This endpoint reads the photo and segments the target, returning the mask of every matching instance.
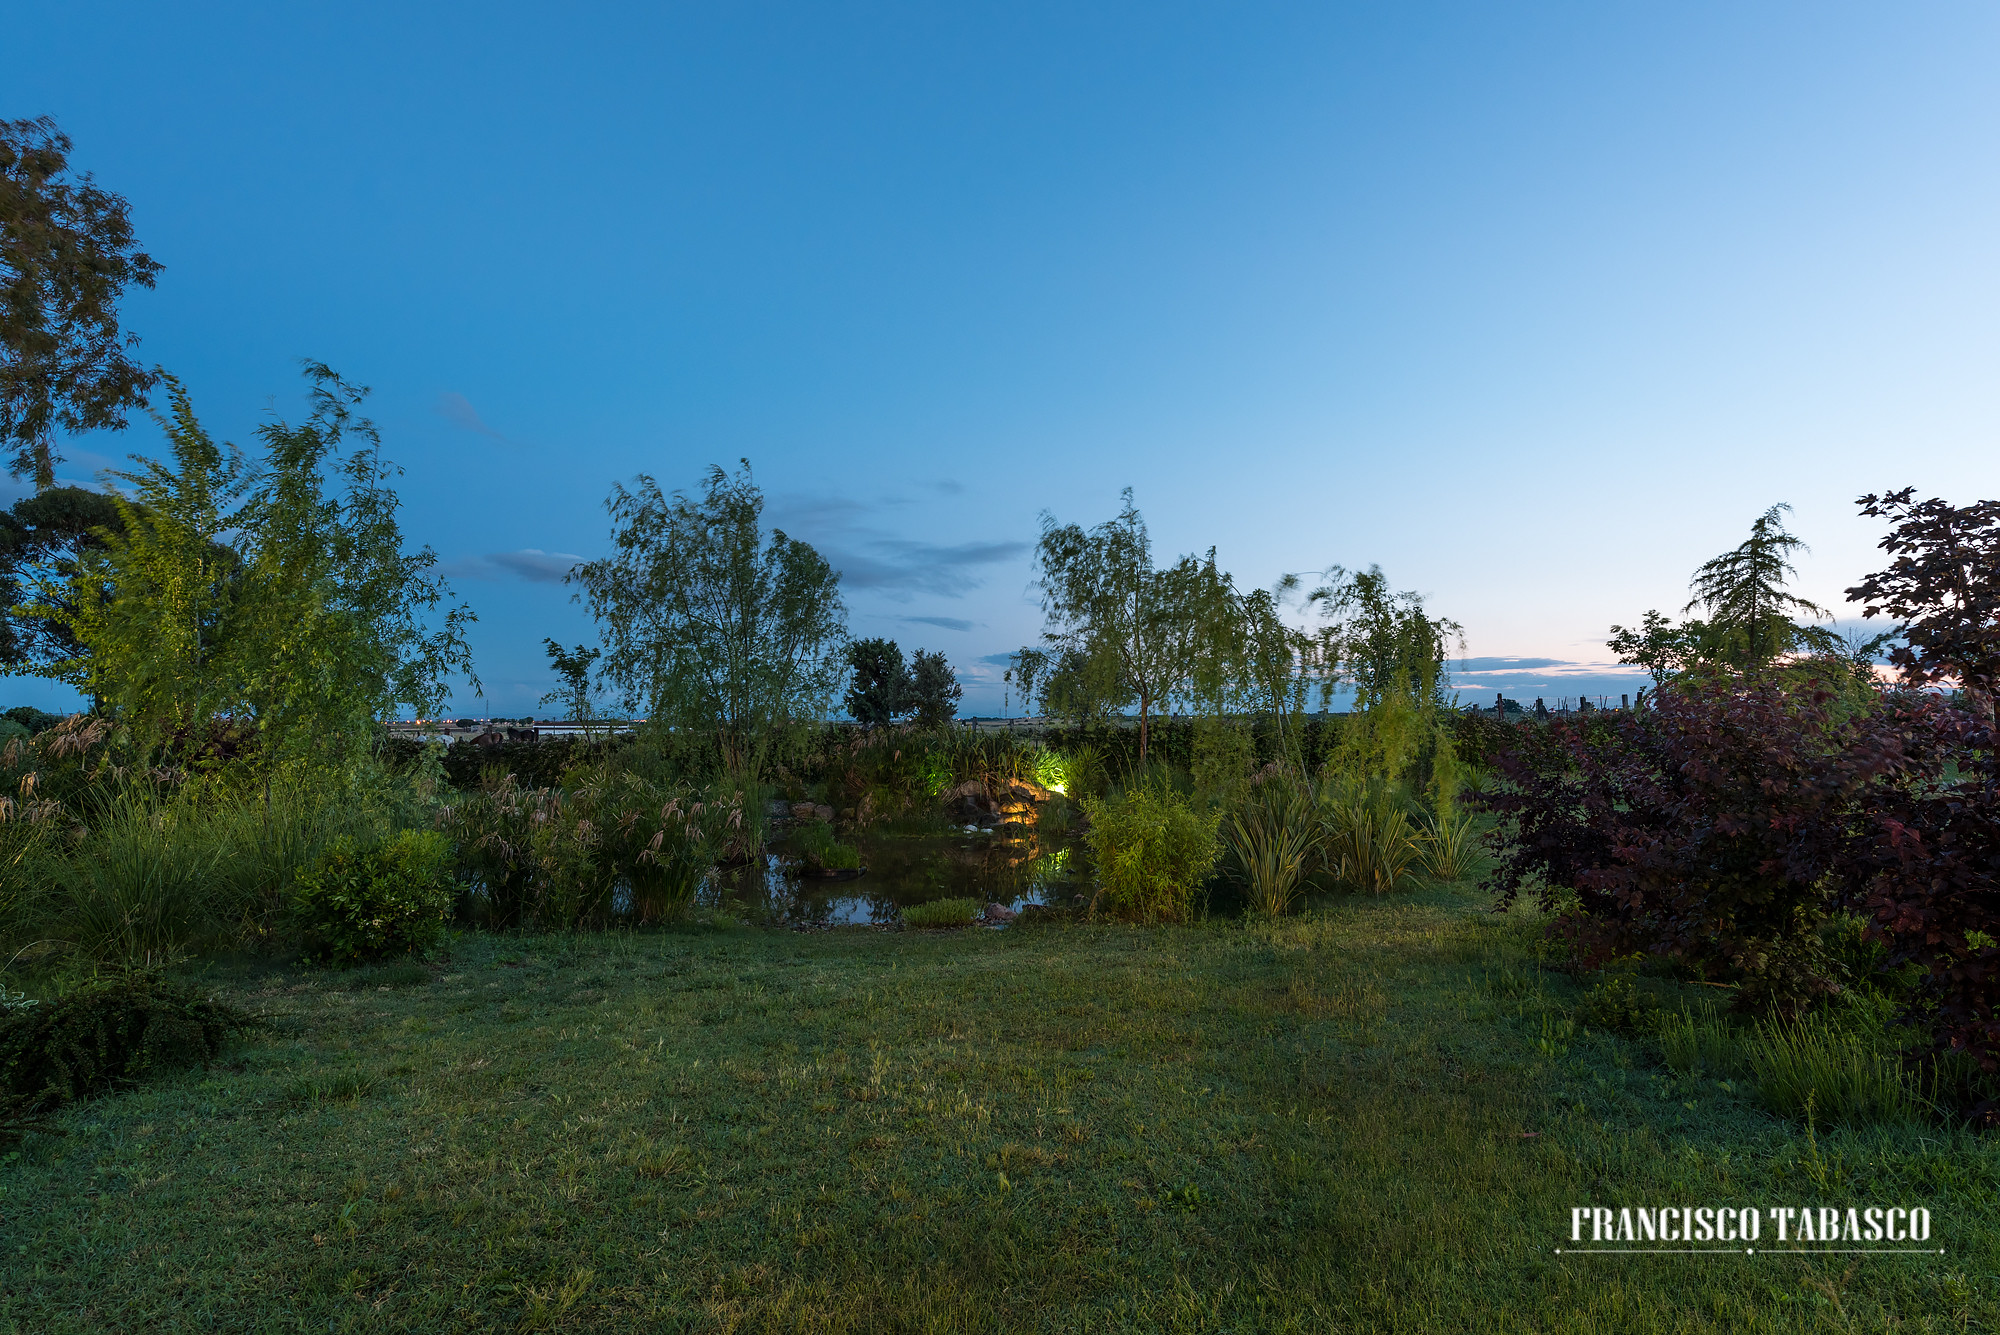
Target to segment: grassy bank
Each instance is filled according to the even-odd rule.
[[[1331,906],[1278,924],[1145,929],[1077,926],[943,933],[717,931],[548,938],[461,937],[446,961],[348,974],[211,971],[214,986],[273,1022],[222,1065],[72,1111],[0,1166],[0,1329],[18,1331],[507,1329],[642,1330],[1954,1330],[1992,1328],[2000,1263],[2000,1144],[1926,1124],[1812,1131],[1764,1113],[1739,1086],[1667,1071],[1646,1042],[1588,1032],[1571,981],[1535,968],[1532,919],[1494,916],[1477,892],[1465,888]],[[1573,1205],[1818,1205],[1927,1205],[1944,1256],[1559,1256]]]

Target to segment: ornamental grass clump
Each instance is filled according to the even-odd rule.
[[[1184,922],[1194,917],[1196,893],[1221,856],[1217,837],[1220,812],[1197,810],[1187,798],[1164,787],[1148,785],[1108,799],[1085,798],[1082,804],[1091,824],[1085,836],[1098,870],[1097,908],[1111,915],[1143,922]]]
[[[1471,813],[1454,811],[1439,817],[1427,813],[1418,819],[1418,833],[1422,865],[1428,875],[1440,882],[1451,882],[1469,878],[1483,866],[1482,847]]]
[[[1252,911],[1271,916],[1284,915],[1303,894],[1322,837],[1310,795],[1280,774],[1255,785],[1242,808],[1230,816],[1223,828],[1232,868]]]
[[[1839,1023],[1834,1017],[1809,1015],[1759,1026],[1757,1041],[1748,1047],[1749,1072],[1761,1101],[1778,1115],[1805,1120],[1815,1116],[1836,1123],[1896,1122],[1918,1118],[1925,1112],[1925,1102],[1918,1094],[1915,1080],[1895,1056],[1882,1050],[1872,1034]]]
[[[1424,852],[1420,829],[1413,821],[1406,801],[1394,786],[1379,777],[1363,781],[1339,780],[1330,786],[1324,801],[1323,821],[1326,865],[1335,880],[1344,886],[1375,894],[1389,893],[1404,886],[1420,863]]]

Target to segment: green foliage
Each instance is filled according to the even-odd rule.
[[[569,721],[585,725],[587,740],[596,714],[593,686],[591,678],[593,666],[602,655],[602,651],[579,645],[568,651],[551,638],[544,638],[544,649],[560,682],[558,687],[543,695],[539,702],[543,704],[558,704]]]
[[[1683,1074],[1702,1073],[1751,1081],[1759,1101],[1773,1113],[1795,1120],[1858,1124],[1921,1119],[1930,1108],[1921,1091],[1927,1067],[1907,1068],[1894,1054],[1895,1044],[1886,1025],[1887,1005],[1860,1001],[1780,1021],[1732,1023],[1713,1008],[1664,1014],[1655,1029],[1663,1058],[1671,1069]]]
[[[315,764],[365,751],[374,723],[405,703],[427,718],[441,710],[449,676],[461,674],[476,693],[479,687],[463,632],[474,617],[434,572],[438,558],[428,546],[405,553],[398,518],[400,500],[389,482],[401,471],[381,457],[381,438],[373,423],[354,414],[369,391],[348,384],[323,364],[306,364],[314,413],[299,426],[277,421],[259,428],[267,459],[237,548],[242,573],[233,626],[243,698],[276,761]],[[327,494],[333,477],[344,483],[344,495]],[[442,607],[445,615],[435,628],[424,619]]]
[[[37,491],[52,487],[57,454],[52,443],[53,433],[122,428],[127,410],[142,406],[157,376],[130,355],[137,338],[120,330],[117,305],[127,286],[151,288],[162,266],[137,248],[126,200],[96,184],[89,173],[73,174],[67,161],[73,144],[51,118],[0,120],[0,308],[0,448],[7,449],[12,476],[32,475]]]
[[[1196,894],[1221,855],[1217,837],[1220,812],[1197,809],[1187,798],[1162,785],[1152,783],[1114,797],[1082,799],[1090,824],[1085,836],[1096,865],[1099,882],[1098,908],[1111,915],[1146,922],[1185,922],[1194,918]]]
[[[1654,999],[1638,989],[1630,977],[1616,973],[1587,990],[1578,1008],[1578,1019],[1589,1028],[1621,1034],[1645,1034],[1653,1032],[1659,1025],[1662,1010]]]
[[[436,831],[405,831],[373,847],[363,848],[343,839],[316,863],[298,872],[293,904],[314,956],[340,966],[396,954],[413,953],[431,947],[441,936],[454,904],[449,843]]]
[[[118,473],[133,495],[112,497],[121,524],[98,531],[102,548],[82,548],[71,563],[45,568],[22,615],[62,625],[75,650],[32,669],[83,688],[111,707],[143,754],[208,730],[220,718],[254,722],[268,762],[312,767],[359,757],[375,722],[402,701],[428,714],[440,703],[449,672],[472,673],[462,630],[472,615],[461,605],[448,609],[441,629],[429,629],[421,618],[449,597],[428,548],[406,555],[396,517],[399,505],[373,424],[352,414],[367,391],[348,386],[325,366],[311,365],[315,414],[301,426],[273,423],[261,429],[267,457],[256,471],[235,447],[218,447],[201,427],[183,387],[169,380],[173,411],[164,420],[173,463],[141,459],[137,471]],[[327,496],[328,473],[345,478],[345,497]]]
[[[904,906],[900,912],[905,927],[917,929],[938,929],[959,928],[971,925],[982,909],[976,900],[965,898],[950,898],[929,901],[924,903]]]
[[[237,558],[222,541],[225,534],[246,524],[240,507],[249,472],[240,450],[218,448],[196,421],[185,390],[169,377],[172,417],[163,420],[175,466],[143,459],[137,471],[115,473],[132,495],[111,494],[120,522],[101,531],[102,549],[82,552],[71,590],[47,588],[45,600],[24,610],[63,623],[79,648],[78,657],[46,664],[41,671],[91,694],[117,712],[146,748],[187,732],[240,704],[227,621]],[[77,591],[102,587],[102,597]]]
[[[1253,788],[1247,800],[1224,824],[1224,834],[1234,869],[1253,911],[1275,917],[1287,913],[1302,894],[1318,853],[1321,833],[1312,796],[1300,785],[1280,774],[1265,779]]]
[[[1255,745],[1250,728],[1238,720],[1203,714],[1195,719],[1190,776],[1196,792],[1225,806],[1239,804],[1247,791],[1255,763]]]
[[[1704,1071],[1721,1075],[1740,1074],[1745,1067],[1741,1040],[1732,1025],[1711,1006],[1695,1010],[1684,1009],[1662,1015],[1655,1030],[1664,1060],[1670,1069],[1682,1074],[1692,1074]]]
[[[66,716],[48,712],[29,706],[17,706],[6,711],[4,717],[22,728],[31,736],[38,734],[52,727]]]
[[[808,869],[820,872],[857,870],[862,866],[858,848],[838,840],[831,825],[824,822],[814,822],[803,827],[793,836],[792,845]]]
[[[1749,1071],[1761,1100],[1776,1114],[1800,1120],[1818,1119],[1843,1123],[1894,1122],[1919,1118],[1925,1110],[1912,1079],[1893,1054],[1882,1050],[1865,1031],[1859,1033],[1832,1017],[1808,1015],[1759,1027],[1757,1041],[1748,1047]]]
[[[848,712],[861,726],[872,729],[886,726],[910,708],[912,689],[910,676],[901,650],[895,641],[883,637],[852,641],[846,649],[846,663],[854,675],[842,701]]]
[[[1033,752],[1029,777],[1042,786],[1076,800],[1086,796],[1101,795],[1108,780],[1101,748],[1079,743],[1063,749],[1043,748]]]
[[[920,729],[936,730],[948,727],[955,716],[964,691],[943,652],[928,652],[920,649],[912,656],[909,681],[911,717]]]
[[[1354,687],[1354,711],[1368,713],[1394,696],[1409,696],[1427,711],[1447,704],[1446,654],[1462,627],[1450,619],[1430,617],[1418,593],[1392,591],[1380,567],[1349,573],[1336,566],[1326,573],[1327,583],[1308,596],[1323,616],[1321,656],[1329,668],[1338,663],[1339,675]]]
[[[1373,894],[1387,894],[1404,886],[1423,856],[1423,846],[1405,798],[1385,779],[1379,776],[1366,779],[1342,778],[1329,784],[1322,797],[1325,861],[1330,873],[1338,884]]]
[[[72,583],[83,551],[103,548],[106,534],[122,524],[112,496],[78,487],[52,487],[21,499],[0,515],[0,672],[34,675],[79,656],[80,649],[66,622],[78,595],[96,596],[96,591],[76,588]],[[41,601],[56,600],[54,615],[36,615],[19,606],[28,590],[42,590]],[[43,712],[23,706],[7,713],[36,732],[43,727],[20,714],[39,715]]]
[[[1227,671],[1232,702],[1254,719],[1268,720],[1275,732],[1275,757],[1297,774],[1311,773],[1306,751],[1306,709],[1316,686],[1322,709],[1328,704],[1338,665],[1338,639],[1311,635],[1283,620],[1282,604],[1301,587],[1297,575],[1286,575],[1270,590],[1256,590],[1237,600],[1236,623],[1228,646],[1231,662]]]
[[[605,670],[633,706],[645,708],[656,730],[706,739],[712,763],[725,774],[755,777],[794,724],[824,716],[838,673],[846,623],[836,573],[812,546],[761,528],[763,498],[746,464],[733,476],[711,468],[699,498],[663,494],[652,477],[640,475],[634,492],[617,485],[606,505],[614,523],[614,555],[579,566],[571,576],[600,625],[606,646]]]
[[[1465,812],[1458,812],[1441,818],[1424,812],[1418,819],[1418,835],[1422,850],[1422,864],[1428,874],[1438,881],[1456,881],[1472,876],[1483,866],[1482,846],[1472,814]]]
[[[1146,763],[1151,715],[1177,700],[1216,699],[1223,691],[1219,647],[1233,632],[1236,608],[1229,577],[1217,568],[1212,549],[1204,559],[1189,555],[1163,569],[1154,569],[1149,534],[1127,487],[1118,517],[1089,531],[1044,514],[1035,560],[1047,623],[1044,636],[1061,666],[1075,675],[1073,689],[1091,701],[1071,708],[1082,718],[1101,714],[1107,701],[1136,698],[1139,712],[1139,762]],[[1037,672],[1050,662],[1046,651],[1030,650],[1017,657],[1015,666],[1025,698],[1032,693]]]
[[[163,1073],[213,1060],[231,1035],[253,1027],[252,1018],[232,1005],[204,997],[187,986],[144,973],[97,980],[52,1001],[33,1006],[11,1005],[0,1012],[0,1111],[16,1117],[95,1097]]]
[[[744,853],[754,836],[741,789],[703,793],[686,785],[658,783],[607,760],[574,771],[566,788],[527,788],[507,774],[491,773],[479,789],[449,804],[438,814],[441,825],[457,842],[459,865],[472,881],[467,913],[497,927],[536,926],[548,931],[605,926],[615,914],[622,889],[627,901],[623,912],[637,922],[666,921],[682,915],[719,856]]]
[[[1796,625],[1791,617],[1802,613],[1821,620],[1832,615],[1826,609],[1786,590],[1787,578],[1797,575],[1789,554],[1805,544],[1785,529],[1781,515],[1791,507],[1778,503],[1754,520],[1750,536],[1739,546],[1702,564],[1690,583],[1694,595],[1684,611],[1701,605],[1708,616],[1697,632],[1701,657],[1739,669],[1757,669],[1769,664],[1785,653],[1800,649],[1829,653],[1839,651],[1839,640],[1823,628]]]
[[[0,800],[0,958],[23,950],[29,958],[67,957],[77,963],[134,965],[176,958],[190,950],[263,943],[282,926],[296,873],[342,836],[373,843],[389,828],[430,819],[424,771],[387,772],[366,763],[347,770],[262,778],[239,766],[194,773],[118,763],[118,733],[103,719],[75,716],[0,755],[0,775],[19,797]]]

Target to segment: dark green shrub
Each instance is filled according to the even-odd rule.
[[[61,721],[64,716],[48,712],[29,706],[17,706],[7,710],[3,717],[25,729],[30,735],[39,734]]]
[[[443,835],[434,831],[405,831],[378,845],[363,849],[346,840],[338,841],[317,863],[298,872],[292,900],[312,956],[339,965],[421,950],[439,939],[454,903],[449,846]]]
[[[1579,1008],[1578,1017],[1587,1028],[1624,1034],[1649,1034],[1659,1027],[1662,1011],[1657,1002],[1647,994],[1640,992],[1629,977],[1613,976],[1586,991]]]
[[[132,1085],[148,1077],[213,1060],[229,1035],[253,1027],[253,1018],[231,1006],[201,996],[194,989],[147,974],[95,982],[56,1000],[40,1004],[15,1002],[0,1010],[0,1121],[16,1122],[60,1106]]]

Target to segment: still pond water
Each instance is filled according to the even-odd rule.
[[[1069,903],[1088,888],[1080,845],[1065,833],[1031,831],[1018,839],[962,830],[940,832],[933,828],[918,832],[872,830],[842,836],[859,848],[864,872],[851,880],[833,880],[804,873],[783,840],[775,842],[766,861],[729,870],[719,882],[718,906],[755,925],[800,927],[885,924],[894,923],[902,906],[946,898],[965,898],[1018,910],[1032,904]]]

